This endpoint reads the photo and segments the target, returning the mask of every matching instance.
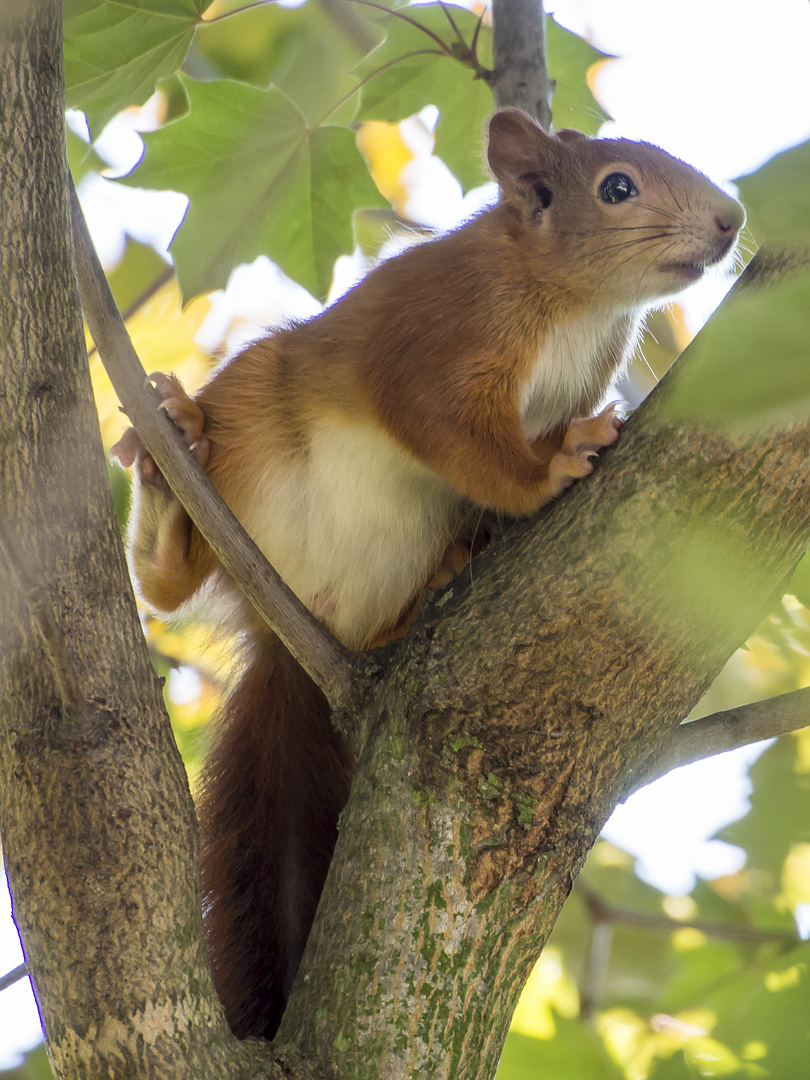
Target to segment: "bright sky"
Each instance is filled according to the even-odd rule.
[[[700,168],[719,183],[753,170],[773,154],[810,137],[810,9],[807,0],[771,0],[767,6],[752,0],[551,0],[546,4],[565,25],[587,35],[602,50],[623,58],[600,69],[598,91],[615,122],[604,132],[652,141]],[[744,765],[756,751],[748,748],[674,773],[637,795],[617,811],[606,830],[608,837],[640,857],[642,873],[657,885],[676,893],[690,890],[696,872],[709,876],[739,866],[739,853],[706,837],[743,812],[748,788]],[[157,239],[165,248],[184,209],[176,196],[153,196],[106,184],[107,192],[83,192],[85,210],[103,257],[112,262],[123,226],[135,236],[143,236],[143,223],[158,202],[172,207],[157,214]],[[18,1063],[20,1051],[40,1040],[39,1023],[27,980],[0,994],[0,1070]],[[413,198],[412,212],[449,225],[469,211],[475,200],[462,201],[459,189],[438,164],[430,165]],[[7,892],[0,892],[0,975],[23,961],[18,938],[9,914]],[[275,271],[267,267],[258,270],[258,285],[241,273],[238,291],[268,296]],[[290,303],[300,315],[312,313],[315,301],[298,291]],[[705,301],[695,300],[695,309],[705,308]],[[237,291],[235,280],[227,292]]]

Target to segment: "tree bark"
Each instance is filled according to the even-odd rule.
[[[0,6],[0,196],[2,305],[0,309],[0,509],[6,558],[0,559],[0,820],[8,883],[56,1076],[281,1075],[265,1048],[241,1046],[230,1036],[211,982],[202,928],[196,826],[186,778],[163,708],[159,683],[148,661],[112,506],[87,365],[68,214],[61,64],[61,5],[53,0],[32,0],[28,4]]]
[[[512,106],[521,108],[533,116],[549,131],[552,124],[552,101],[555,85],[549,77],[546,59],[545,13],[542,0],[493,0],[493,71],[489,81],[496,106]]]

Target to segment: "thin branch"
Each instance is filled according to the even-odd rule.
[[[466,43],[447,5],[443,0],[439,0],[439,4],[457,38],[457,43],[463,48],[467,48]]]
[[[444,55],[453,56],[452,50],[442,38],[417,20],[396,9],[387,7],[373,0],[349,0],[353,2],[380,11],[385,15],[392,16],[401,20],[424,33],[438,45]]]
[[[163,410],[131,343],[94,248],[71,179],[70,200],[78,276],[85,316],[100,356],[125,411],[178,498],[223,565],[261,615],[322,690],[334,708],[347,705],[352,699],[351,654],[319,623],[276,573],[227,507]]]
[[[671,741],[645,774],[635,783],[632,790],[637,790],[659,778],[675,768],[733,749],[785,734],[810,725],[810,689],[802,689],[759,702],[721,712],[681,725],[676,731]]]
[[[165,285],[173,278],[175,270],[173,265],[167,265],[163,271],[133,300],[121,314],[124,324],[133,316]],[[94,342],[88,352],[88,358],[92,357],[97,350]]]
[[[11,568],[19,583],[26,606],[38,629],[55,678],[62,702],[63,713],[69,715],[75,710],[80,698],[76,688],[76,679],[66,652],[62,635],[57,624],[52,605],[46,593],[29,571],[22,546],[14,535],[4,514],[0,511],[0,550],[7,565]]]
[[[665,914],[651,913],[610,905],[580,880],[576,887],[576,893],[582,898],[595,925],[606,923],[613,925],[625,925],[637,928],[672,933],[680,929],[695,929],[709,937],[720,940],[750,943],[780,942],[786,945],[798,944],[801,940],[797,932],[790,930],[770,929],[702,919],[674,919]]]
[[[601,918],[592,918],[592,927],[590,947],[588,953],[587,967],[580,990],[580,1015],[583,1021],[589,1022],[593,1020],[599,1004],[608,973],[613,934],[613,925],[609,919]]]
[[[0,977],[0,992],[9,988],[17,982],[28,976],[29,973],[27,964],[23,963]]]
[[[554,85],[548,74],[546,51],[545,18],[542,0],[493,0],[493,72],[489,81],[497,106],[516,106],[533,115],[544,128],[551,129],[551,107]]]

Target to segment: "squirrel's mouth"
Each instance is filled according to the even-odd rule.
[[[723,244],[721,249],[693,261],[673,261],[662,264],[659,268],[661,272],[678,276],[686,282],[695,282],[701,279],[707,269],[716,265],[722,261],[733,247],[736,237],[735,233],[735,237],[731,237]]]
[[[663,265],[659,268],[661,272],[678,276],[686,281],[693,282],[700,280],[705,272],[707,265],[706,263],[688,263],[672,262]]]

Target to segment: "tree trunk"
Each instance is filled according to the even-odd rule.
[[[196,826],[185,773],[163,708],[159,683],[148,661],[112,505],[88,370],[68,215],[61,53],[61,5],[53,0],[30,0],[25,4],[0,6],[0,180],[2,320],[0,343],[0,634],[0,823],[15,918],[20,930],[55,1074],[64,1077],[214,1075],[222,1061],[250,1066],[268,1055],[238,1047],[227,1029],[211,982],[202,928]]]

